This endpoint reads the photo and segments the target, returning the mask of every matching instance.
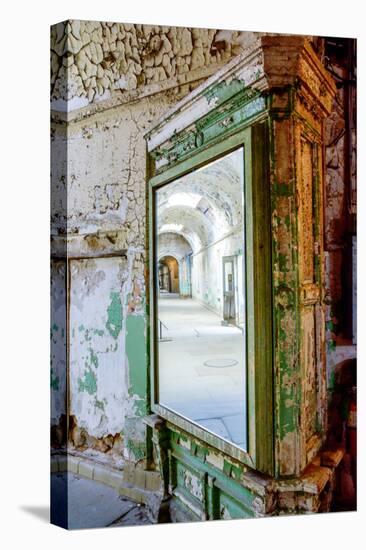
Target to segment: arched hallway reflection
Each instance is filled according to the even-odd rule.
[[[159,346],[158,350],[159,372],[159,402],[169,409],[242,448],[246,448],[246,422],[245,399],[246,392],[244,347],[245,327],[244,197],[243,178],[243,148],[239,149],[160,188],[157,192],[157,257]]]

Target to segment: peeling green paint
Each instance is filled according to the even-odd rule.
[[[334,352],[336,349],[336,341],[333,339],[331,339],[327,341],[327,348],[328,352]]]
[[[111,292],[110,295],[111,302],[107,310],[108,319],[107,320],[106,327],[107,329],[114,339],[117,339],[122,329],[122,306],[120,296],[117,292]]]
[[[85,371],[84,372],[84,381],[80,378],[78,378],[78,388],[80,392],[84,392],[85,391],[91,395],[97,391],[97,384],[95,374],[90,369]]]
[[[147,414],[147,406],[146,399],[139,399],[135,401],[134,405],[135,409],[135,413],[139,416],[143,416]]]
[[[275,398],[274,435],[268,446],[276,445],[275,465],[276,473],[286,475],[295,471],[297,464],[291,465],[291,461],[298,458],[301,451],[301,447],[299,423],[304,409],[304,401],[302,391],[302,365],[300,354],[302,342],[301,311],[301,301],[299,274],[299,236],[296,188],[298,184],[297,177],[296,157],[293,153],[295,118],[293,118],[295,90],[290,87],[285,116],[291,116],[288,126],[274,123],[270,113],[271,133],[269,137],[269,145],[271,157],[271,168],[269,176],[271,182],[272,224],[272,254],[267,254],[272,264],[273,283],[269,311],[272,305],[273,323],[273,357]],[[219,134],[213,127],[216,123],[231,129],[235,127],[236,119],[228,109],[222,119],[212,113],[196,123],[196,148],[207,146],[210,140],[212,144]],[[226,81],[209,87],[205,94],[208,100],[219,104],[229,102],[230,94],[239,96],[239,90],[244,88],[244,82],[230,82],[232,90]],[[178,136],[176,149],[170,148],[166,155],[167,162],[162,169],[168,171],[172,164],[189,154],[193,136],[187,135],[187,148],[183,147],[183,140]],[[208,469],[201,467],[200,461],[196,460],[196,446],[192,444],[190,455],[178,448],[174,449],[177,454],[171,459],[173,473],[176,456],[206,474]],[[254,395],[257,403],[263,404],[266,394],[266,388],[260,379],[258,385],[249,388],[250,395]],[[271,430],[262,428],[263,419],[253,427],[260,427],[257,441],[258,460],[265,449],[262,434],[271,434]],[[236,478],[241,473],[227,461],[224,468],[228,477]],[[259,204],[257,213],[262,211],[266,207],[265,199],[258,201],[258,195],[254,195]],[[256,335],[259,349],[261,342],[262,325]],[[257,417],[265,416],[261,410],[255,410]],[[282,164],[282,158],[289,153],[287,161]],[[270,347],[261,346],[269,355]],[[272,375],[272,371],[268,370],[270,376],[262,378],[267,381]],[[321,283],[320,269],[316,281]],[[249,420],[255,416],[250,409]],[[258,308],[265,310],[261,302]],[[258,319],[262,320],[265,316],[260,315]],[[138,346],[138,338],[133,344]],[[259,156],[255,147],[255,156]],[[257,372],[257,363],[253,361]],[[226,478],[222,484],[228,484]],[[277,110],[284,111],[284,106]],[[254,348],[255,356],[259,355]],[[258,175],[262,173],[256,168]],[[130,365],[131,372],[134,365]]]
[[[204,95],[207,99],[209,103],[214,99],[216,99],[218,104],[220,104],[244,89],[244,82],[238,79],[233,79],[230,83],[224,80],[219,83],[212,86],[207,89],[204,93]]]
[[[95,407],[96,407],[104,411],[105,409],[105,407],[104,402],[97,399],[95,399]]]
[[[188,437],[183,434],[180,434],[176,432],[172,432],[173,441],[175,436],[176,437],[175,441],[179,444],[181,441],[186,442],[188,442]]]
[[[266,109],[266,99],[256,90],[246,88],[242,80],[234,79],[229,82],[223,81],[208,88],[203,94],[208,102],[215,101],[220,108],[210,112],[195,123],[195,129],[171,136],[168,146],[160,146],[150,153],[157,162],[164,158],[170,165],[185,158],[194,150],[195,152],[209,143],[214,143],[217,139],[228,131],[242,127],[247,124],[249,119],[258,115]],[[163,166],[157,169],[157,174],[165,170],[167,165],[163,164]]]
[[[51,382],[50,382],[52,390],[57,391],[59,390],[59,376],[54,376],[54,371],[52,367],[51,369]]]
[[[128,439],[126,445],[127,448],[131,456],[132,460],[138,461],[143,459],[146,455],[145,454],[145,445],[143,442],[130,439]]]
[[[224,460],[222,471],[203,460],[201,456],[194,455],[188,450],[183,448],[177,444],[180,434],[170,430],[170,447],[173,452],[170,457],[169,480],[173,486],[178,486],[189,501],[194,497],[196,506],[209,513],[210,519],[220,519],[220,505],[224,500],[231,512],[230,517],[254,517],[253,504],[256,495],[243,485],[241,481],[245,468]],[[188,472],[188,479],[192,479],[192,473],[201,488],[202,498],[196,500],[199,495],[196,491],[192,491],[192,485],[185,482]],[[207,483],[207,473],[210,477],[211,483]],[[192,446],[194,441],[190,438]]]
[[[243,468],[241,468],[224,459],[223,472],[229,477],[231,477],[237,480],[241,479],[240,478],[243,473]]]
[[[51,327],[50,330],[50,337],[51,341],[55,344],[57,343],[57,336],[54,340],[55,333],[58,332],[59,328],[57,324],[56,326],[55,322]],[[63,332],[62,334],[62,338],[64,336]]]
[[[97,369],[98,365],[98,358],[96,354],[91,347],[90,349],[89,347],[90,356],[90,360],[91,364],[95,366]]]
[[[293,190],[292,185],[285,183],[274,183],[272,186],[274,194],[280,197],[291,197],[293,194]]]
[[[146,353],[145,330],[145,319],[143,316],[131,315],[127,317],[126,326],[126,352],[129,364],[129,378],[130,386],[129,390],[131,395],[135,394],[142,399],[146,399],[147,391],[147,360]]]
[[[284,254],[279,253],[278,256],[279,265],[279,269],[283,272],[288,272],[289,270],[287,263],[288,263],[288,256]]]
[[[191,444],[191,448],[190,450],[192,455],[197,457],[203,460],[204,461],[206,456],[208,453],[208,449],[202,446],[197,444],[197,443],[192,441]]]

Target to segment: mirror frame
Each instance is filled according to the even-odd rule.
[[[147,236],[149,245],[149,290],[148,294],[150,321],[150,360],[151,410],[173,426],[177,427],[237,460],[255,469],[270,474],[274,471],[273,425],[274,417],[273,411],[272,308],[271,215],[268,171],[268,119],[247,128],[167,168],[162,173],[150,177],[148,187],[148,209],[149,227]],[[244,194],[245,198],[244,219],[245,236],[246,310],[245,350],[246,360],[247,451],[245,451],[166,408],[158,402],[158,365],[157,361],[158,335],[156,308],[157,283],[156,278],[156,216],[155,191],[160,187],[235,150],[243,145],[244,155]],[[148,168],[154,166],[151,156],[148,160]]]

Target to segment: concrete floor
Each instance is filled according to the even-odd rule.
[[[193,299],[180,299],[175,296],[160,296],[158,304],[158,317],[168,328],[163,330],[163,337],[168,339],[159,343],[159,401],[163,405],[211,432],[245,449],[246,443],[244,344],[243,332],[238,327],[221,325],[221,318]],[[217,366],[205,366],[206,360]],[[231,363],[237,363],[232,366],[223,366]]]
[[[54,524],[63,526],[67,523],[69,529],[78,529],[125,525],[142,525],[151,523],[147,516],[145,507],[119,495],[116,490],[101,483],[78,476],[71,473],[58,473],[51,476],[51,519]],[[66,519],[66,510],[68,510],[68,516]]]

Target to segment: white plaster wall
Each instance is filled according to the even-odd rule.
[[[71,270],[70,345],[70,413],[75,416],[79,426],[85,428],[88,434],[98,438],[110,434],[114,435],[123,430],[126,410],[129,406],[127,372],[123,365],[125,346],[122,299],[123,299],[123,285],[126,278],[126,261],[121,258],[98,258],[100,259],[71,261]]]
[[[192,297],[198,300],[221,316],[223,315],[223,275],[222,258],[226,256],[238,255],[238,261],[242,261],[243,247],[243,231],[242,226],[239,226],[227,237],[210,245],[192,256]],[[242,313],[244,304],[242,297],[237,305]],[[244,295],[239,286],[239,295]],[[237,286],[240,282],[236,280]],[[243,312],[240,316],[243,317]]]
[[[52,261],[51,264],[51,365],[51,425],[55,425],[59,424],[61,415],[66,414],[66,358],[67,354],[66,343],[66,261]]]
[[[146,255],[145,246],[146,210],[146,146],[143,134],[153,118],[162,114],[173,99],[165,94],[159,94],[130,105],[123,105],[67,125],[67,139],[64,124],[53,124],[52,143],[52,219],[54,235],[66,233],[73,236],[72,257],[83,256],[87,251],[97,258],[87,260],[71,259],[70,333],[70,414],[74,415],[78,426],[85,428],[89,435],[99,438],[125,430],[126,418],[135,418],[143,408],[141,396],[129,391],[128,381],[130,369],[134,368],[133,360],[130,364],[125,354],[126,336],[125,322],[127,315],[145,316],[145,277],[144,266]],[[111,292],[119,292],[122,311],[123,325],[116,341],[108,332],[105,325],[111,300]],[[60,392],[54,391],[52,423],[57,422],[61,402],[65,401],[66,375],[64,366]],[[98,360],[98,368],[91,362],[91,347]],[[101,258],[104,252],[117,254],[112,258]],[[140,346],[146,347],[146,336],[141,334]],[[114,251],[114,232],[118,232],[118,242]],[[130,431],[141,432],[134,423]],[[89,340],[85,339],[85,330],[89,331]],[[93,248],[93,243],[98,241],[98,246]],[[121,249],[125,257],[120,257]]]
[[[118,230],[122,227],[127,230],[127,246],[140,247],[144,246],[145,225],[146,156],[143,134],[154,117],[161,114],[169,103],[169,99],[161,95],[153,98],[146,98],[133,105],[123,106],[92,117],[83,122],[69,125],[68,168],[68,195],[67,200],[68,232],[76,232],[86,234],[102,230]]]

